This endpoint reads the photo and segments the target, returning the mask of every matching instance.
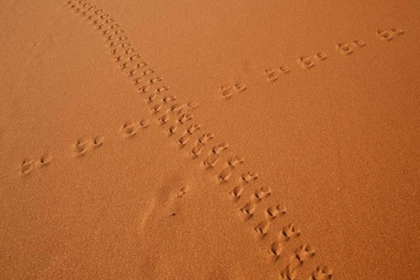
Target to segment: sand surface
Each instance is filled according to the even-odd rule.
[[[237,0],[227,1],[155,0],[89,1],[1,0],[0,5],[0,78],[0,279],[370,279],[420,279],[420,73],[418,61],[420,54],[420,1],[345,1]]]

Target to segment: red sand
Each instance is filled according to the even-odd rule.
[[[418,57],[420,2],[392,3],[357,1],[342,3],[316,3],[312,1],[151,1],[69,1],[56,2],[7,0],[0,3],[1,42],[0,133],[0,279],[394,279],[417,279],[420,272],[419,202],[420,172],[420,87]]]

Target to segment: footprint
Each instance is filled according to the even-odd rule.
[[[131,61],[133,61],[141,58],[142,57],[138,54],[132,56],[128,59]]]
[[[190,126],[189,126],[187,130],[186,129],[187,133],[192,134],[196,131],[200,129],[201,129],[201,124],[194,124]]]
[[[162,87],[158,87],[155,91],[157,93],[161,93],[169,90],[169,87],[167,86],[160,86]]]
[[[29,174],[34,168],[33,159],[30,157],[28,157],[23,160],[20,167],[21,173],[22,176]]]
[[[148,65],[148,63],[144,61],[142,62],[141,62],[135,65],[135,68],[141,68]],[[149,69],[152,70],[154,71],[154,69]]]
[[[146,93],[150,88],[150,86],[149,85],[145,85],[137,88],[141,93]]]
[[[125,57],[121,56],[118,56],[114,59],[118,62],[120,61]]]
[[[376,33],[377,36],[383,41],[389,41],[393,39],[393,32],[392,32],[389,30],[378,30]]]
[[[143,73],[140,75],[141,76],[132,80],[134,85],[136,85],[140,84],[144,77]],[[124,66],[124,64],[128,65],[129,63],[127,62],[123,64]]]
[[[304,69],[306,70],[310,69],[315,65],[311,58],[306,56],[301,56],[297,61],[298,65],[299,65]]]
[[[139,122],[140,128],[146,128],[148,127],[150,123],[149,119],[141,119]]]
[[[261,222],[253,229],[259,234],[264,235],[268,232],[268,231],[270,227],[270,222],[265,220]]]
[[[232,167],[234,167],[238,165],[238,164],[242,164],[244,161],[245,160],[244,157],[241,157],[236,155],[236,156],[233,157],[228,160],[228,164]]]
[[[305,260],[315,255],[315,250],[311,245],[307,244],[303,245],[295,252],[295,254],[296,258],[300,261],[300,265],[302,265]]]
[[[125,53],[125,54],[129,54],[136,51],[136,49],[134,48],[130,48],[126,50]]]
[[[192,148],[191,152],[194,157],[194,158],[198,157],[201,153],[204,147],[204,144],[197,142],[195,146]]]
[[[297,269],[299,266],[299,261],[295,259],[292,260],[281,273],[280,278],[282,280],[293,280],[297,279]]]
[[[181,146],[185,146],[185,144],[189,141],[190,137],[190,135],[188,134],[186,135],[185,135],[179,138],[178,142]]]
[[[169,96],[165,96],[162,100],[164,103],[168,103],[169,102],[174,101],[176,100],[176,96],[172,95],[167,95]]]
[[[261,187],[259,190],[254,193],[254,195],[258,200],[262,200],[263,198],[267,197],[272,194],[270,193],[272,192],[271,188],[267,187]]]
[[[209,140],[213,139],[214,135],[213,133],[206,133],[208,134],[203,134],[203,135],[199,137],[198,141],[203,144],[207,143]]]
[[[103,144],[105,139],[104,136],[96,136],[93,140],[93,148],[96,148],[94,149],[101,147]]]
[[[283,246],[281,242],[275,241],[273,242],[272,243],[270,247],[270,253],[274,255],[275,257],[279,257],[281,254],[283,250]]]
[[[237,200],[240,198],[243,193],[244,189],[243,186],[239,185],[240,186],[236,186],[229,194]]]
[[[169,120],[170,119],[168,114],[165,114],[159,118],[158,119],[159,123],[162,125],[166,124]]]
[[[196,102],[189,102],[188,104],[187,102],[187,107],[191,109],[193,109],[197,107],[198,105],[198,103]]]
[[[203,161],[203,165],[207,168],[211,168],[214,167],[217,163],[219,159],[219,156],[216,154],[211,154]],[[204,144],[200,142],[197,142],[197,145],[200,144],[204,146]]]
[[[259,175],[258,176],[258,172],[252,172],[248,171],[248,172],[242,174],[241,177],[242,181],[246,182],[244,183],[249,183],[251,181],[257,180]]]
[[[236,92],[240,92],[239,93],[244,91],[248,88],[247,87],[245,83],[239,83],[235,85],[235,88]]]
[[[163,105],[162,104],[159,104],[155,105],[150,109],[152,113],[152,114],[156,114],[157,113],[161,110]]]
[[[110,41],[115,38],[115,35],[109,35],[104,38],[108,41]],[[106,32],[105,34],[107,34]]]
[[[269,207],[266,211],[266,212],[269,217],[273,219],[277,217],[279,215],[284,215],[286,212],[287,211],[285,207],[280,205],[276,205],[276,206]]]
[[[172,126],[168,128],[166,132],[168,133],[168,137],[169,136],[173,135],[176,131],[177,130],[177,126],[176,125],[172,125]]]
[[[83,155],[87,152],[89,143],[89,139],[85,138],[86,137],[82,137],[78,139],[75,145],[75,151],[78,156],[82,156]]]
[[[256,203],[254,202],[249,202],[247,203],[240,209],[241,211],[242,212],[250,218],[254,213],[256,209]]]
[[[362,40],[356,39],[358,40],[354,40],[353,43],[354,46],[360,48],[366,46],[366,43]]]
[[[134,69],[132,70],[130,70],[127,74],[129,77],[134,76],[136,74],[136,70]]]
[[[340,53],[344,55],[348,55],[352,53],[353,53],[353,48],[350,47],[349,44],[345,43],[338,43],[336,46],[336,48]]]
[[[158,76],[159,77],[150,78],[152,79],[148,80],[148,83],[151,84],[155,84],[163,80],[163,78]]]
[[[213,147],[212,150],[213,153],[219,155],[222,151],[226,150],[229,146],[230,145],[224,142],[218,145]]]
[[[281,239],[287,241],[291,238],[300,236],[300,228],[298,228],[293,224],[289,224],[289,225],[283,228],[280,234]]]
[[[323,267],[318,265],[317,267],[316,265],[315,271],[312,273],[311,280],[325,280],[332,279],[333,271],[331,267],[329,266],[323,266]]]
[[[124,33],[125,31],[121,29],[117,30],[116,30],[112,33],[115,34],[116,34],[116,35]],[[138,56],[140,56],[139,54]]]
[[[178,123],[183,124],[188,121],[192,119],[192,115],[190,114],[182,114],[177,120]]]
[[[268,83],[269,82],[273,82],[277,81],[278,77],[278,75],[275,69],[266,69],[265,72],[266,78]]]
[[[288,74],[290,72],[290,68],[287,66],[280,66],[279,68],[280,72],[284,74]]]
[[[390,30],[394,35],[399,36],[403,34],[404,34],[404,30],[403,30],[400,28],[393,28]]]
[[[177,104],[172,105],[170,108],[171,111],[174,112],[180,112],[185,105],[183,104],[175,103]]]
[[[182,198],[186,193],[186,188],[184,187],[182,188],[178,191],[177,196],[178,198]]]
[[[120,36],[120,38],[119,36],[117,40],[120,41],[125,41],[129,39],[127,36]],[[131,42],[129,42],[130,44],[131,46]]]
[[[225,169],[217,176],[219,177],[217,177],[219,181],[223,183],[228,181],[230,178],[232,173],[230,169]]]
[[[319,60],[319,61],[323,61],[327,59],[329,57],[323,52],[318,52],[315,54],[315,58]]]
[[[227,99],[228,98],[230,98],[233,94],[233,90],[231,86],[224,86],[220,88],[221,93],[223,97]]]
[[[157,96],[157,94],[153,93],[155,94],[152,94],[145,98],[145,102],[147,103],[151,103]]]
[[[44,154],[39,160],[39,166],[41,167],[49,165],[50,161],[51,163],[52,158],[52,154],[48,152]]]
[[[122,49],[132,45],[132,42],[128,41],[125,42],[120,45],[120,46]],[[124,37],[122,37],[122,36],[117,39],[119,41]]]
[[[128,122],[124,123],[120,130],[123,136],[123,137],[128,138],[133,136],[137,133],[138,129],[138,128],[137,124],[131,121],[126,121]]]

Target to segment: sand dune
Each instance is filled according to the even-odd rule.
[[[0,148],[0,268],[0,279],[413,279],[417,279],[420,269],[419,211],[420,163],[420,103],[417,59],[420,36],[418,27],[420,4],[413,1],[409,3],[355,2],[316,3],[309,1],[152,1],[98,1],[73,0],[56,2],[7,0],[0,3],[1,39]]]

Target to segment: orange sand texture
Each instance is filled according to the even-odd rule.
[[[175,0],[69,1],[1,0],[0,5],[1,46],[0,130],[0,279],[382,279],[420,279],[420,139],[420,1],[383,1],[223,0],[205,1]]]

